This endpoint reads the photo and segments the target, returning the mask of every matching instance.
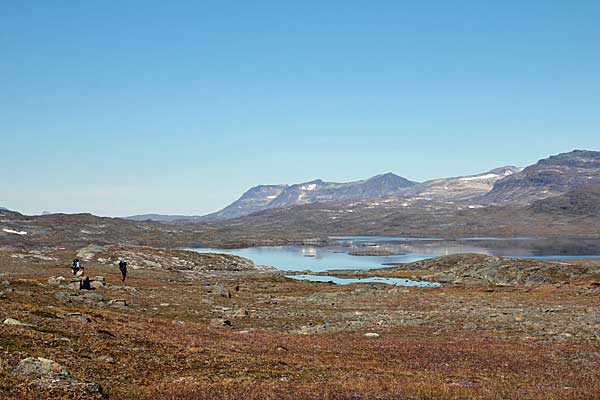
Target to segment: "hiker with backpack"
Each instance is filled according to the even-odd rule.
[[[81,269],[80,260],[78,259],[74,259],[71,265],[71,267],[73,275],[76,275],[79,271]]]
[[[122,277],[122,282],[124,283],[126,278],[127,272],[127,264],[125,261],[121,259],[119,262],[119,267]]]

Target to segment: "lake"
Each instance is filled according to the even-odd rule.
[[[250,259],[259,265],[268,265],[282,270],[319,272],[327,270],[348,269],[363,269],[380,268],[393,263],[408,263],[438,256],[462,253],[475,253],[499,256],[532,258],[548,260],[569,260],[583,258],[600,258],[600,240],[596,239],[587,241],[579,239],[571,241],[551,239],[522,237],[514,238],[466,238],[462,240],[450,241],[434,238],[409,238],[378,236],[349,236],[347,237],[334,237],[340,245],[327,247],[320,247],[304,245],[252,247],[237,249],[222,249],[204,248],[188,249],[193,251],[232,254]],[[347,253],[355,251],[359,252],[372,251],[393,253],[395,255],[354,256]]]

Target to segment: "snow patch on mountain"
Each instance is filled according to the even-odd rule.
[[[512,166],[505,166],[488,171],[480,174],[439,179],[430,180],[414,186],[403,191],[402,196],[416,200],[435,201],[470,201],[480,197],[491,191],[494,184],[498,181],[521,170],[522,169]]]
[[[313,183],[314,184],[305,185],[301,186],[302,191],[303,190],[306,190],[311,191],[316,189],[317,185]]]
[[[17,230],[3,228],[3,231],[6,233],[14,234],[19,235],[27,235],[27,232],[25,231],[15,231]]]
[[[495,174],[487,174],[483,175],[469,177],[461,178],[458,180],[463,181],[483,180],[498,178],[500,178],[500,176]]]

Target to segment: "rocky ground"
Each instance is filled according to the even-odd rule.
[[[446,284],[477,285],[498,285],[503,286],[582,283],[600,287],[600,264],[599,260],[553,261],[544,261],[535,259],[488,256],[483,254],[453,254],[405,264],[391,264],[386,268],[370,270],[360,270],[332,271],[331,274],[355,277],[376,275],[386,277],[392,277],[409,278]]]
[[[564,272],[568,265],[509,263],[503,259],[474,256],[452,257],[371,272],[380,276],[448,277],[440,288],[395,287],[382,284],[338,285],[291,280],[278,271],[256,266],[237,257],[141,247],[89,246],[76,250],[0,250],[0,393],[6,398],[212,399],[295,399],[300,398],[363,399],[597,399],[600,394],[600,288],[595,274],[597,262],[578,262],[572,266],[576,272]],[[80,290],[72,286],[68,262],[77,256],[81,259],[95,290]],[[116,261],[125,256],[132,267],[126,285],[121,284]],[[507,270],[494,275],[492,269]]]

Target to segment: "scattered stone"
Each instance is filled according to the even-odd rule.
[[[70,318],[76,319],[80,321],[81,322],[88,323],[92,321],[91,318],[88,317],[82,314],[77,312],[72,312],[74,313],[69,313],[65,314],[65,317]]]
[[[250,315],[248,310],[244,308],[240,308],[230,313],[231,315],[231,317],[238,318],[242,317],[246,317]]]
[[[20,326],[24,326],[28,327],[32,325],[25,323],[24,323],[18,320],[11,318],[6,318],[3,322],[3,324],[7,325]]]
[[[137,291],[137,289],[133,287],[125,286],[110,286],[111,290],[118,291],[125,291],[131,293],[136,293]]]
[[[96,331],[98,332],[97,333],[101,335],[107,336],[113,338],[117,337],[116,336],[115,334],[107,330],[101,329]]]
[[[233,327],[233,324],[231,320],[225,319],[212,319],[211,321],[211,325],[216,327],[231,328]]]
[[[98,289],[104,287],[105,287],[105,283],[98,281],[94,280],[90,282],[90,288],[93,289]]]
[[[108,363],[114,363],[115,361],[113,357],[105,355],[104,355],[97,357],[97,360]]]
[[[110,300],[107,304],[110,306],[120,308],[128,307],[128,303],[127,302],[125,299],[112,299],[114,300]]]
[[[66,292],[58,292],[54,294],[54,297],[59,300],[64,302],[69,303],[73,302],[73,300],[79,300],[77,295]]]
[[[372,332],[368,332],[370,333],[365,333],[364,336],[370,338],[375,338],[380,337],[380,334]]]
[[[207,292],[210,294],[215,295],[223,297],[227,297],[230,298],[231,296],[231,292],[225,287],[223,285],[217,284],[212,289]]]
[[[51,285],[59,285],[57,286],[67,285],[67,281],[64,277],[60,276],[58,277],[50,277],[47,282]]]
[[[99,301],[104,301],[105,299],[105,298],[104,294],[100,293],[86,293],[81,296],[81,297],[88,300]]]
[[[68,285],[70,288],[75,289],[80,289],[81,285],[81,279],[82,278],[74,276],[76,277],[72,277]]]
[[[1,285],[5,287],[9,287],[11,285],[9,281],[5,280],[3,281],[2,281]]]

